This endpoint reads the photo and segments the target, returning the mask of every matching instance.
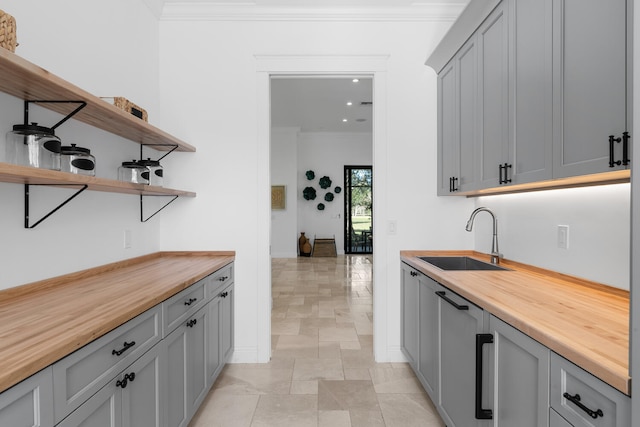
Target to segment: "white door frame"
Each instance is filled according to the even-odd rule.
[[[387,69],[388,55],[255,55],[257,76],[258,166],[258,198],[256,207],[258,214],[257,257],[258,261],[257,330],[258,337],[257,348],[258,362],[265,363],[271,359],[271,271],[270,238],[271,219],[270,200],[270,82],[272,76],[292,75],[313,76],[373,76],[373,157],[374,203],[373,210],[378,230],[384,230],[388,220],[386,204],[387,196],[387,118],[386,114],[387,94]],[[374,317],[374,356],[376,361],[383,362],[388,361],[389,357],[387,349],[387,288],[386,284],[387,268],[385,261],[387,252],[386,233],[377,232],[373,234],[374,241],[373,284],[375,289],[373,305]]]

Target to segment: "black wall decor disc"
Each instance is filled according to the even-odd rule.
[[[308,170],[305,174],[308,180],[313,180],[315,178],[315,174],[314,171],[310,170]]]
[[[327,176],[323,176],[319,181],[319,184],[322,189],[326,189],[330,187],[332,183],[331,179]]]
[[[323,210],[325,209],[325,205],[323,203],[319,203],[317,206],[318,211],[319,210]]]
[[[333,201],[334,197],[333,193],[329,193],[331,192],[325,194],[324,199],[325,201],[329,202]]]
[[[314,200],[316,197],[316,190],[312,187],[306,187],[303,191],[303,196],[305,200]]]
[[[336,186],[334,190],[335,193],[338,194],[342,191],[341,187],[340,186]]]

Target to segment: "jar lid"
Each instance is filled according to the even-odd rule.
[[[157,160],[152,160],[149,158],[146,160],[140,160],[139,159],[138,164],[148,167],[161,167],[160,162]]]
[[[54,130],[43,126],[40,126],[36,123],[29,124],[18,124],[13,126],[13,131],[20,132],[27,134],[44,134],[55,135]]]
[[[135,160],[131,161],[128,161],[122,162],[122,167],[127,168],[131,168],[131,169],[135,168],[139,168],[139,169],[143,168],[146,169],[146,167]]]
[[[69,146],[62,146],[61,149],[61,153],[69,155],[74,154],[90,154],[90,149],[89,149],[82,147],[77,147],[75,143],[74,145],[73,143]]]

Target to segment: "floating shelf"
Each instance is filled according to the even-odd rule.
[[[156,149],[162,151],[171,149],[162,145],[177,145],[176,151],[191,152],[197,151],[194,147],[132,115],[56,76],[36,65],[5,49],[0,49],[0,91],[24,100],[39,100],[82,101],[86,102],[87,106],[72,118],[79,121],[140,144],[158,145]],[[41,104],[41,106],[64,115],[68,114],[73,108],[66,104]]]
[[[86,190],[147,196],[168,196],[195,197],[196,193],[192,192],[161,187],[130,183],[116,180],[74,174],[66,172],[55,171],[22,166],[5,163],[0,163],[0,182],[19,184],[69,186],[69,188],[76,188],[82,185],[88,185]]]

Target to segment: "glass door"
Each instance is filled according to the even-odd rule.
[[[372,187],[372,166],[344,166],[344,185],[345,195],[344,199],[345,207],[344,215],[345,221],[344,239],[345,245],[344,249],[346,254],[371,254],[373,251],[373,246]]]

